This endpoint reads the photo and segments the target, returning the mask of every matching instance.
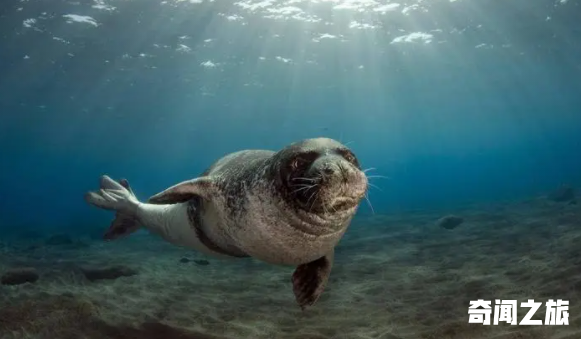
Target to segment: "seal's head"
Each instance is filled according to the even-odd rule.
[[[351,150],[336,140],[325,138],[304,140],[290,145],[279,152],[275,155],[277,172],[276,176],[283,192],[284,199],[294,207],[309,214],[315,214],[325,219],[344,219],[353,215],[367,190],[368,184],[367,179],[360,167],[359,161]]]

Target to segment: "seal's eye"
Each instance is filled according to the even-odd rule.
[[[351,153],[346,153],[344,156],[345,160],[346,160],[351,163],[353,163],[355,160],[355,156]]]
[[[297,157],[293,159],[290,165],[293,170],[302,169],[304,169],[315,161],[318,156],[318,153],[314,152],[307,152],[297,156]]]
[[[356,165],[354,166],[358,166],[358,161],[354,154],[349,150],[345,149],[342,149],[337,152],[344,158],[344,159],[350,163]]]
[[[291,162],[291,166],[292,170],[296,170],[302,167],[303,167],[306,162],[304,159],[300,158],[296,158]]]

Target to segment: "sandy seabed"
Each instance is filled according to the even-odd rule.
[[[14,267],[35,267],[41,276],[36,282],[13,286],[0,286],[0,338],[79,339],[83,338],[148,339],[270,338],[277,339],[485,339],[581,339],[581,205],[551,203],[541,198],[529,201],[465,208],[448,212],[462,216],[466,220],[459,227],[449,230],[437,227],[433,222],[443,215],[427,212],[411,212],[357,218],[336,251],[335,263],[328,288],[315,306],[303,311],[295,303],[290,280],[293,268],[272,266],[250,259],[219,260],[205,257],[186,249],[175,247],[145,233],[136,234],[126,239],[108,243],[96,240],[81,239],[66,245],[49,245],[41,239],[0,238],[0,273]],[[468,323],[469,300],[479,299],[507,299],[544,301],[560,298],[570,301],[568,326],[486,326]],[[82,267],[106,267],[123,264],[136,270],[138,274],[111,280],[89,281],[81,271]],[[544,305],[532,319],[545,319]],[[529,309],[519,308],[519,322]],[[181,262],[182,258],[207,261]]]

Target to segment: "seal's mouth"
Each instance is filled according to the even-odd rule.
[[[334,199],[330,205],[331,210],[345,210],[350,208],[358,204],[359,202],[357,199],[349,197],[339,197]]]
[[[315,162],[308,171],[302,173],[302,177],[295,179],[304,182],[294,191],[296,194],[296,198],[301,204],[305,210],[319,214],[330,214],[347,211],[354,210],[366,194],[367,188],[367,179],[363,172],[348,163],[342,163],[340,159],[332,159],[334,162]]]

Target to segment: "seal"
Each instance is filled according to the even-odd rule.
[[[105,175],[101,177],[99,190],[86,193],[85,200],[91,205],[116,212],[116,216],[103,238],[111,240],[126,236],[143,227],[176,245],[188,247],[216,257],[229,258],[252,257],[271,264],[296,266],[291,279],[296,300],[302,309],[315,304],[327,284],[333,263],[334,249],[346,231],[368,189],[368,181],[354,153],[338,141],[326,138],[315,138],[296,142],[278,151],[258,150],[245,150],[229,154],[218,160],[197,178],[181,182],[151,197],[144,203],[137,199],[126,179],[116,181]]]

